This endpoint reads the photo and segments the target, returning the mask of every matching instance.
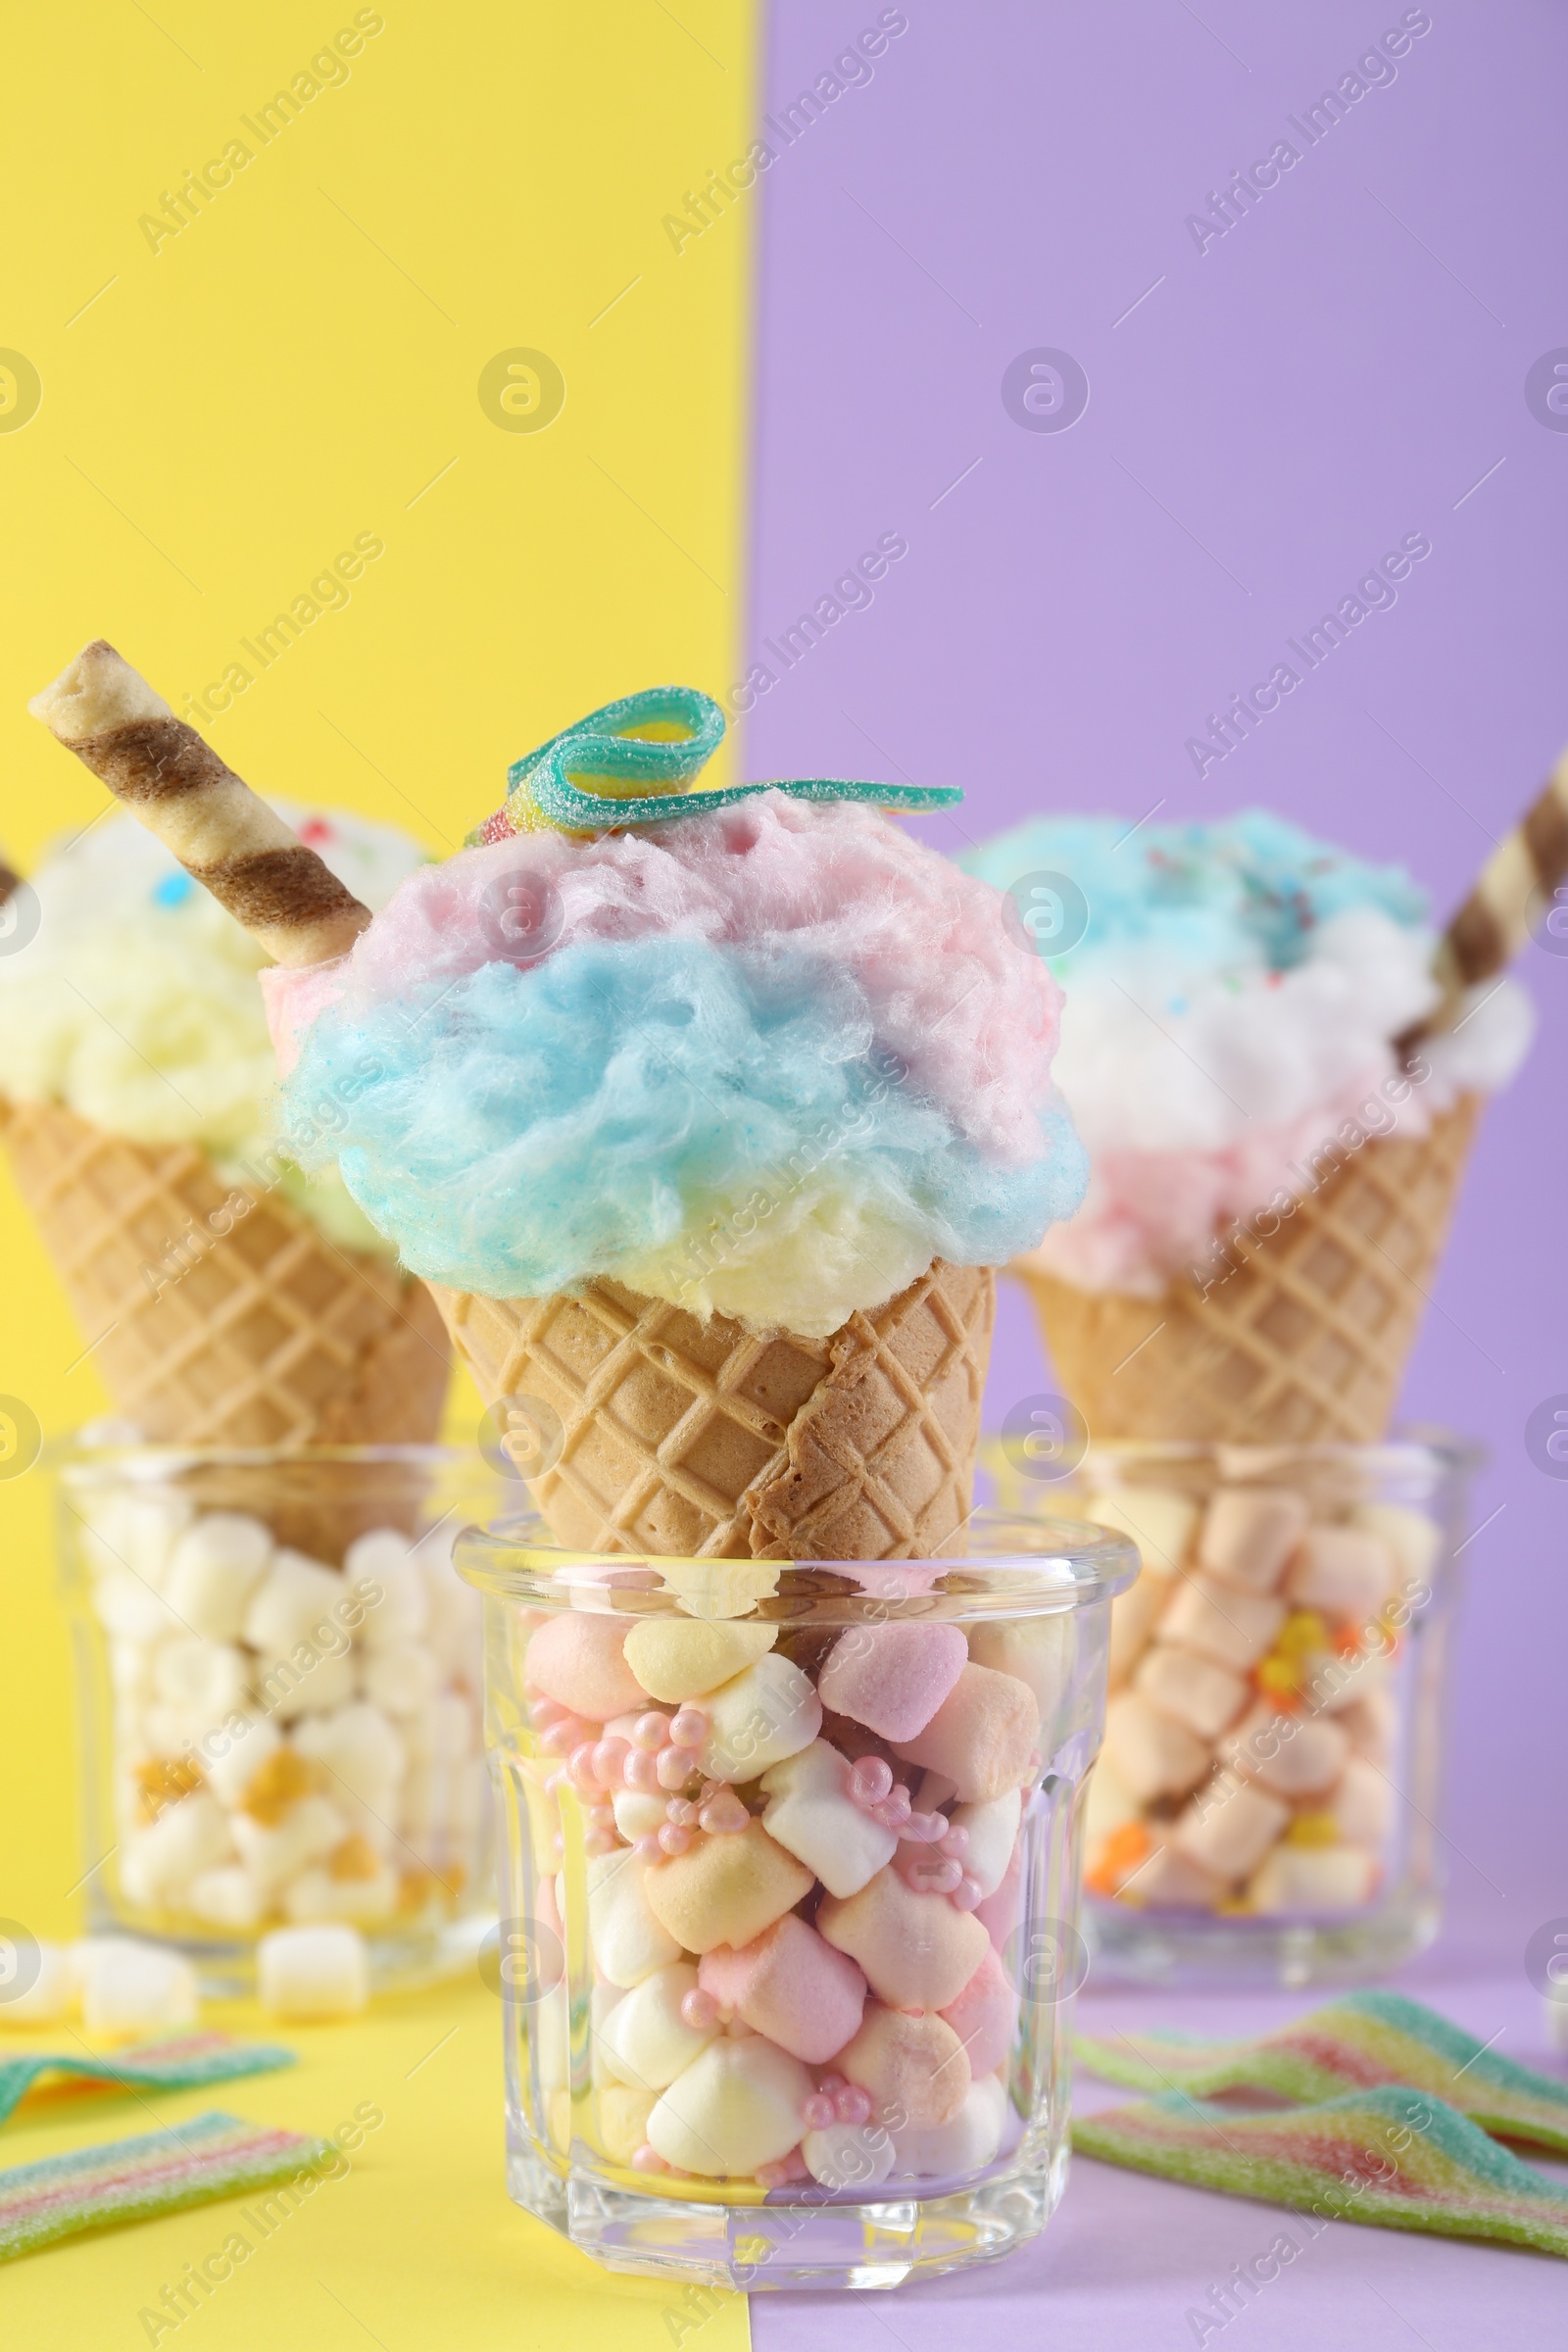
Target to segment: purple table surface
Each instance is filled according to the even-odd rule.
[[[1090,9],[792,0],[771,10],[765,103],[778,159],[762,178],[753,575],[742,662],[776,673],[745,720],[747,772],[866,774],[965,784],[967,806],[921,828],[949,850],[1052,805],[1190,817],[1266,803],[1369,856],[1405,860],[1447,909],[1568,737],[1562,592],[1568,432],[1544,396],[1555,354],[1568,361],[1568,178],[1560,166],[1568,16],[1545,0],[1131,0]],[[1470,1431],[1489,1444],[1455,1656],[1446,1838],[1461,1931],[1411,1973],[1410,1985],[1525,2057],[1542,2039],[1521,1959],[1533,1931],[1568,1910],[1560,1677],[1568,1631],[1562,1542],[1568,1487],[1525,1447],[1531,1411],[1568,1390],[1568,1266],[1560,1243],[1568,959],[1553,944],[1521,961],[1543,1020],[1532,1062],[1488,1116],[1405,1393],[1407,1414]],[[1083,2164],[1041,2246],[1009,2266],[890,2298],[754,2299],[760,2352],[818,2344],[1191,2343],[1187,2307],[1268,2235],[1268,2210]],[[1542,2259],[1339,2227],[1227,2331],[1253,2344],[1489,2345],[1564,2307],[1564,2276]],[[1406,532],[1433,553],[1239,748],[1200,767],[1187,746],[1234,690],[1250,686]],[[1088,377],[1089,405],[1067,431],[1025,430],[1003,403],[1008,366],[1040,348],[1069,353]],[[873,593],[786,662],[770,649],[884,533],[907,542]],[[1052,1386],[1024,1302],[1006,1290],[987,1417]],[[1298,158],[1226,226],[1211,198],[1284,140]],[[1117,2013],[1199,2023],[1193,2004],[1128,1998]],[[834,62],[892,16],[903,22],[868,64]]]

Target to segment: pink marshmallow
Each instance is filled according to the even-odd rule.
[[[818,2066],[834,2055],[858,2032],[866,1994],[866,1980],[853,1959],[837,1950],[801,1918],[790,1912],[746,1946],[718,1946],[701,1956],[698,1985],[724,2009],[738,2014],[746,2024],[802,2061]]]
[[[996,1891],[977,1905],[972,1915],[985,1929],[995,1951],[1000,1954],[1007,1949],[1017,1931],[1021,1907],[1021,1841],[1014,1848],[1005,1872]]]
[[[578,1716],[600,1724],[639,1706],[647,1696],[624,1661],[623,1647],[633,1620],[574,1610],[560,1611],[531,1637],[526,1653],[527,1682]]]
[[[967,1662],[967,1643],[959,1626],[938,1621],[908,1621],[851,1627],[840,1639],[822,1666],[817,1684],[824,1707],[853,1718],[890,1740],[910,1740],[925,1729],[953,1689]]]
[[[1017,2023],[1019,2000],[995,1950],[989,1948],[974,1974],[954,2002],[939,2012],[966,2048],[972,2076],[977,2079],[1001,2068],[1008,2057]]]
[[[938,2010],[958,1996],[985,1956],[986,1933],[973,1914],[959,1910],[945,1895],[917,1892],[891,1865],[878,1872],[861,1889],[848,1898],[826,1897],[816,1913],[819,1932],[834,1947],[858,1961],[878,1999],[895,2009]]]
[[[962,1802],[987,1802],[1020,1787],[1029,1774],[1029,1760],[1040,1734],[1040,1708],[1032,1689],[1016,1677],[968,1662],[927,1725],[912,1739],[893,1742],[896,1754],[951,1778]]]

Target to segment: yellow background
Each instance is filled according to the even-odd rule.
[[[676,256],[661,220],[751,137],[757,26],[750,0],[603,0],[595,7],[384,8],[381,29],[266,148],[244,126],[357,13],[327,0],[243,12],[182,0],[14,14],[0,118],[8,188],[0,340],[38,369],[42,405],[23,429],[1,432],[0,845],[24,872],[49,838],[99,813],[102,790],[24,710],[85,640],[106,635],[180,710],[255,639],[360,532],[379,534],[386,553],[204,732],[249,782],[400,822],[440,853],[501,802],[509,760],[611,696],[668,678],[722,692],[740,645],[747,282],[757,198]],[[336,2277],[386,2345],[564,2340],[543,2296],[570,2280],[618,2344],[669,2343],[662,2289],[612,2285],[507,2205],[501,2183],[499,2033],[488,1996],[469,1989],[454,2064],[433,2060],[333,2201],[190,2325],[208,2345],[367,2341],[310,2279]],[[67,1646],[50,1589],[46,1479],[41,1469],[0,1485],[0,1912],[46,1936],[75,1932],[79,1868]],[[136,2342],[141,2283],[221,2236],[221,2207],[0,2272],[7,2344]],[[7,1180],[0,1177],[0,1392],[23,1397],[54,1439],[106,1406],[73,1322]],[[565,376],[565,406],[545,431],[503,431],[479,406],[479,375],[498,353],[542,349]],[[137,220],[236,136],[258,152],[180,233],[152,250]],[[391,2022],[325,2038],[345,2095],[371,2096],[405,2054]],[[229,2093],[237,2112],[327,2128],[335,2119],[296,2075]],[[71,2132],[29,2132],[26,2153],[153,2125],[118,2106]],[[726,2352],[746,2328],[739,2301],[703,2330],[704,2352]],[[437,2040],[444,2008],[411,2003],[412,2039]],[[472,1434],[472,1394],[455,1400],[453,1430]],[[21,2160],[24,2134],[12,2126],[0,2161]]]

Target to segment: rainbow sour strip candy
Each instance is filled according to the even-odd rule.
[[[1193,2100],[1180,2091],[1077,2121],[1072,2129],[1075,2152],[1130,2168],[1332,2219],[1422,2232],[1497,2240],[1568,2258],[1568,2195],[1443,2102],[1410,2088],[1386,2086],[1288,2112],[1250,2115]]]
[[[1568,2153],[1568,2086],[1497,2054],[1446,2020],[1399,1993],[1375,1989],[1348,1994],[1271,2034],[1247,2042],[1214,2042],[1155,2031],[1102,2039],[1079,2036],[1075,2051],[1082,2066],[1106,2080],[1148,2092],[1175,2086],[1200,2098],[1231,2090],[1254,2090],[1304,2101],[1322,2101],[1349,2089],[1403,2084],[1443,2099],[1490,2133]]]
[[[219,2111],[211,2111],[173,2129],[90,2147],[0,2173],[0,2261],[90,2230],[121,2225],[240,2194],[298,2176],[321,2159],[343,2162],[329,2142],[282,2130],[253,2126]]]
[[[280,2045],[237,2042],[225,2034],[207,2033],[177,2036],[124,2050],[112,2057],[94,2052],[84,2056],[48,2052],[0,2058],[0,2124],[5,2121],[41,2077],[55,2076],[79,2079],[70,2087],[175,2090],[284,2068],[295,2063],[294,2053]]]

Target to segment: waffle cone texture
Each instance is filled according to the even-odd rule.
[[[276,1193],[235,1190],[192,1144],[145,1145],[113,1136],[56,1104],[0,1102],[0,1130],[21,1191],[42,1234],[92,1358],[119,1410],[152,1442],[237,1446],[426,1443],[437,1437],[451,1356],[442,1323],[426,1288],[378,1256],[338,1249]]]
[[[1087,1292],[1023,1266],[1014,1269],[1031,1294],[1061,1389],[1082,1416],[1093,1439],[1267,1444],[1374,1443],[1385,1434],[1446,1234],[1479,1110],[1475,1098],[1464,1098],[1421,1138],[1370,1140],[1264,1240],[1238,1233],[1208,1287],[1184,1277],[1155,1298]]]
[[[934,1262],[906,1292],[820,1341],[783,1332],[760,1337],[721,1315],[708,1321],[605,1280],[574,1296],[500,1300],[435,1289],[437,1302],[488,1403],[514,1399],[551,1434],[531,1491],[559,1543],[574,1549],[683,1557],[866,1560],[933,1556],[963,1549],[995,1307],[994,1271]]]

